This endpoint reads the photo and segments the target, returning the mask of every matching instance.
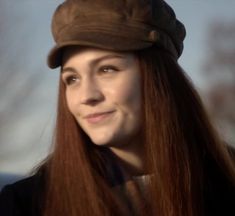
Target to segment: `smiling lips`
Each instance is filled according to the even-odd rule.
[[[93,123],[98,123],[110,116],[114,111],[110,111],[108,112],[96,113],[88,115],[84,117],[88,122],[89,123],[95,124]]]

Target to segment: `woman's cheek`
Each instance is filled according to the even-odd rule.
[[[139,97],[140,91],[140,85],[138,80],[129,80],[128,78],[124,78],[114,83],[111,84],[113,85],[109,85],[106,89],[104,89],[109,95],[115,99],[119,101],[131,101],[133,97],[135,97],[133,98]]]
[[[68,92],[66,93],[66,97],[67,105],[69,110],[72,114],[73,115],[76,117],[76,114],[79,112],[78,107],[79,109],[78,104],[78,98],[75,97],[73,93],[72,95],[72,92]]]

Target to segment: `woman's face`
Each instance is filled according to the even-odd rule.
[[[127,53],[120,53],[93,48],[75,48],[67,48],[64,53],[63,64],[61,72],[62,79],[66,86],[66,95],[68,107],[80,126],[95,144],[100,145],[107,145],[113,147],[119,145],[126,144],[135,140],[140,130],[141,118],[141,78],[139,66],[137,60],[133,54]]]

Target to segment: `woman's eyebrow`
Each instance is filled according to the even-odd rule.
[[[90,62],[89,63],[89,67],[94,67],[99,63],[102,61],[110,59],[114,59],[117,58],[121,59],[125,59],[125,56],[116,54],[107,54],[109,55],[105,55],[95,59]],[[65,67],[61,69],[61,74],[65,73],[66,72],[71,72],[76,73],[78,72],[75,68],[71,67]]]
[[[61,69],[61,74],[62,74],[66,72],[70,72],[77,73],[77,70],[75,68],[71,67],[66,67]]]
[[[125,56],[116,54],[107,54],[109,55],[105,55],[95,59],[90,62],[89,65],[90,67],[94,67],[95,66],[102,61],[110,59],[118,58],[121,59],[125,59]]]

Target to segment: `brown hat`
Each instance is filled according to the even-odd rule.
[[[177,20],[174,12],[170,6],[163,0],[68,0],[57,7],[52,20],[52,32],[56,45],[49,54],[48,59],[48,67],[55,68],[61,65],[62,54],[64,47],[72,45],[80,45],[89,46],[117,51],[128,51],[141,49],[149,47],[154,44],[167,50],[177,59],[181,55],[183,48],[183,42],[186,32],[183,24]]]

